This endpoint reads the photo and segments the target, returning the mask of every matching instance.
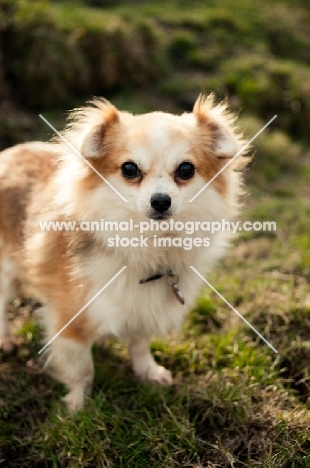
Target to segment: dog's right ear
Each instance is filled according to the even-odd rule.
[[[98,101],[94,103],[96,107],[91,109],[88,109],[89,115],[87,115],[87,110],[85,113],[89,120],[86,125],[86,129],[80,140],[79,151],[83,157],[88,159],[100,157],[104,152],[107,145],[107,140],[109,133],[113,130],[120,120],[119,112],[112,104],[107,101]]]

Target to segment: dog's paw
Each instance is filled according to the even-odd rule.
[[[11,335],[6,334],[8,335],[4,335],[0,336],[0,349],[1,349],[6,353],[11,353],[13,350],[15,345]]]
[[[143,375],[140,374],[139,376],[142,380],[147,381],[151,383],[156,383],[162,386],[169,386],[173,384],[173,380],[172,376],[171,371],[162,366],[156,366],[156,368],[151,371],[148,372]]]
[[[84,404],[84,391],[79,388],[78,388],[71,390],[64,398],[63,396],[63,400],[67,406],[70,411],[75,412],[83,408]]]

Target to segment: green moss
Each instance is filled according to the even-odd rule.
[[[38,341],[40,336],[40,330],[37,322],[33,320],[28,320],[17,332],[17,334],[27,340],[28,344],[32,341]]]
[[[174,34],[171,40],[169,47],[168,52],[171,58],[175,63],[180,64],[181,61],[184,65],[188,60],[190,52],[197,49],[197,39],[196,35],[192,32],[184,30],[186,31],[179,31]]]
[[[135,20],[129,23],[117,16],[85,8],[73,3],[55,4],[42,1],[35,2],[32,9],[26,2],[16,2],[10,12],[9,21],[3,22],[0,28],[0,35],[8,46],[4,50],[3,61],[6,75],[15,89],[19,99],[29,107],[38,109],[72,103],[76,95],[90,96],[96,94],[104,94],[120,86],[125,87],[143,84],[163,73],[167,65],[162,48],[162,34],[156,30],[149,20]]]
[[[230,92],[239,96],[241,105],[245,108],[248,113],[254,112],[258,115],[271,117],[275,114],[278,115],[276,125],[286,131],[291,131],[293,134],[301,136],[306,135],[309,131],[308,124],[309,120],[307,116],[310,110],[308,96],[308,85],[310,77],[310,69],[302,65],[298,66],[292,61],[268,58],[254,55],[250,57],[234,58],[225,62],[221,67],[224,85],[228,86]]]

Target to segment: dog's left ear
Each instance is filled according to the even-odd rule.
[[[207,151],[211,153],[218,159],[229,159],[234,157],[240,149],[241,147],[240,137],[236,134],[234,124],[235,119],[227,110],[227,106],[224,104],[215,105],[213,94],[207,97],[200,95],[196,101],[193,109],[193,113],[196,118],[198,127],[200,129],[203,143]]]
[[[84,158],[98,158],[103,154],[107,145],[109,132],[111,136],[112,131],[119,123],[120,119],[118,110],[113,105],[107,101],[93,102],[97,106],[92,111],[90,115],[93,117],[86,125],[86,129],[80,140],[79,151]]]

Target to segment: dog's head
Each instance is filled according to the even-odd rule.
[[[229,160],[240,150],[242,142],[235,130],[234,119],[223,104],[215,105],[212,96],[206,97],[200,96],[194,105],[193,112],[177,116],[162,112],[155,112],[137,116],[117,110],[113,105],[106,101],[95,101],[95,107],[81,109],[77,117],[74,135],[79,141],[73,141],[82,156],[128,200],[126,207],[144,217],[155,219],[165,219],[182,213],[191,198],[214,177],[211,188],[224,198],[229,190],[229,177],[231,167],[219,172]],[[97,174],[90,170],[85,182],[89,187],[103,184]]]

